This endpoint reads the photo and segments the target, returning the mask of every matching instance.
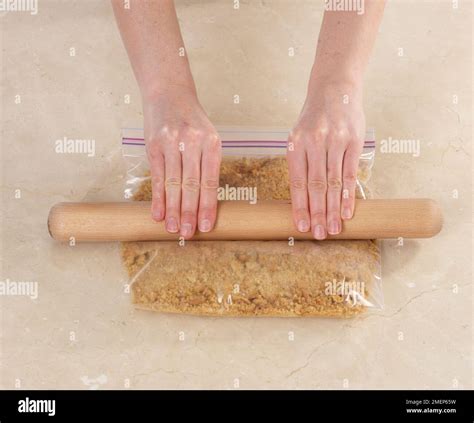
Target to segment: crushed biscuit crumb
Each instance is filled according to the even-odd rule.
[[[380,264],[380,253],[377,243],[372,240],[353,240],[347,241],[300,241],[291,246],[285,241],[197,241],[189,242],[183,247],[174,242],[122,242],[122,259],[132,281],[133,302],[139,308],[163,312],[213,316],[279,316],[284,317],[307,316],[349,317],[357,315],[364,311],[368,305],[354,300],[361,297],[367,302],[371,297]],[[290,198],[287,166],[284,157],[272,158],[225,158],[221,164],[220,185],[257,187],[258,200],[278,200]],[[149,178],[141,184],[133,198],[136,202],[151,200],[151,184]],[[370,168],[361,165],[359,169],[359,181],[362,188],[370,177]],[[360,189],[356,196],[363,197]]]

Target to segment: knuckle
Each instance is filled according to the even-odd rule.
[[[326,215],[324,211],[325,210],[320,209],[318,210],[312,211],[311,216],[311,220],[314,221],[318,221],[325,220]]]
[[[179,132],[180,137],[184,137],[188,140],[194,140],[199,138],[201,134],[202,131],[191,126],[187,125],[181,128]]]
[[[329,131],[326,125],[319,125],[314,131],[312,135],[313,142],[317,144],[319,144],[325,141],[328,135]]]
[[[336,147],[343,146],[345,146],[348,142],[350,138],[349,133],[346,128],[337,128],[339,129],[334,129],[330,132],[329,137],[330,140],[332,145]]]
[[[155,159],[161,157],[162,155],[162,149],[160,144],[159,141],[148,141],[146,144],[146,150],[148,155],[151,159]]]
[[[152,180],[151,178],[152,184],[152,188],[161,188],[164,182],[164,179],[160,176],[152,176]]]
[[[351,140],[357,142],[355,143],[360,143],[362,140],[362,138],[358,132],[355,128],[352,127],[348,129],[348,136]]]
[[[221,141],[218,135],[216,134],[211,134],[207,142],[207,149],[213,152],[216,152],[221,150]]]
[[[332,138],[341,139],[348,138],[349,132],[349,128],[348,130],[347,126],[340,122],[334,124],[330,131],[330,134]]]
[[[182,220],[191,220],[191,221],[195,220],[196,216],[196,215],[195,211],[187,209],[188,210],[182,210],[181,212],[181,216]]]
[[[155,133],[154,137],[160,140],[161,141],[168,141],[176,138],[178,133],[177,127],[173,124],[166,123],[162,125],[161,125]]]
[[[312,192],[321,193],[325,193],[327,189],[327,186],[326,181],[317,179],[312,179],[308,181],[308,190]]]
[[[200,148],[200,144],[199,140],[186,138],[179,142],[178,145],[179,148],[181,153],[188,155],[185,153],[189,153],[189,156],[192,156]]]
[[[306,182],[304,179],[300,178],[292,178],[290,182],[290,184],[291,188],[295,190],[300,191],[306,190]]]
[[[299,216],[304,215],[306,215],[308,213],[308,209],[303,207],[299,207],[294,209],[294,213]]]
[[[286,158],[289,163],[293,158],[295,154],[295,153],[300,151],[304,148],[301,143],[290,138],[289,138],[287,142],[286,149]]]
[[[183,153],[187,151],[193,151],[199,148],[201,144],[201,131],[190,127],[185,127],[179,131],[179,135],[174,142],[180,149],[180,152]]]
[[[303,132],[300,128],[293,128],[290,132],[288,137],[290,141],[295,142],[301,140]]]
[[[166,217],[175,217],[179,216],[179,209],[173,206],[167,206],[166,209]]]
[[[340,209],[338,208],[333,208],[329,210],[328,211],[327,216],[327,220],[328,222],[332,220],[340,220]]]
[[[358,141],[362,141],[364,140],[365,132],[365,124],[361,126],[361,125],[354,123],[347,122],[347,130],[348,134],[352,140]]]
[[[344,179],[344,185],[353,186],[355,185],[357,181],[357,177],[356,174],[351,172],[351,173],[346,174],[343,179]]]
[[[325,141],[328,134],[328,128],[324,125],[319,125],[314,129],[310,130],[306,130],[300,129],[292,131],[289,136],[289,141],[296,144],[300,143],[309,145],[314,144],[318,145],[325,144]]]
[[[185,179],[183,182],[183,188],[185,191],[198,192],[200,187],[200,183],[199,179],[190,177],[189,178],[185,178]]]
[[[338,178],[329,178],[328,181],[328,190],[335,191],[340,191],[342,187],[342,183],[340,179]]]
[[[212,179],[208,178],[204,180],[201,187],[207,190],[217,190],[219,186],[219,181],[216,179]]]
[[[152,200],[159,201],[163,200],[162,189],[161,191],[161,186],[156,186],[158,187],[153,187],[152,192]]]
[[[306,132],[304,130],[296,128],[292,130],[288,136],[287,147],[287,154],[291,153],[292,152],[297,151],[302,148],[303,143],[304,145],[304,140],[306,136]]]
[[[166,190],[176,189],[180,189],[181,187],[181,179],[178,177],[170,177],[166,179],[165,184]]]
[[[211,218],[214,216],[215,212],[216,209],[208,206],[204,207],[201,207],[199,210],[199,216],[202,218],[208,217]]]

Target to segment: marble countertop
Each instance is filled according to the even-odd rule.
[[[445,218],[444,230],[434,239],[383,242],[383,278],[385,309],[352,320],[259,318],[230,319],[164,315],[134,310],[125,287],[128,281],[120,262],[117,244],[78,245],[71,247],[57,244],[49,238],[46,225],[48,210],[57,201],[106,200],[120,194],[126,177],[120,149],[120,127],[143,124],[139,95],[108,1],[40,1],[38,15],[11,12],[0,16],[2,39],[2,264],[0,280],[37,282],[38,298],[0,295],[0,388],[67,388],[90,389],[188,388],[247,389],[255,388],[352,389],[380,388],[433,389],[472,388],[472,233],[471,136],[472,98],[471,49],[472,3],[460,0],[458,9],[452,9],[452,1],[424,2],[389,1],[366,79],[365,103],[367,124],[375,128],[378,140],[419,139],[419,155],[378,151],[371,183],[375,197],[430,197],[440,202]],[[292,126],[303,103],[324,2],[242,1],[238,11],[228,2],[178,1],[178,12],[200,98],[212,121],[217,125]],[[57,153],[54,142],[62,138],[95,139],[95,155]],[[240,105],[233,104],[233,94],[240,95]]]

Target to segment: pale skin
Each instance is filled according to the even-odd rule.
[[[217,211],[217,193],[221,155],[221,143],[217,132],[199,102],[180,30],[173,0],[131,2],[131,9],[125,9],[123,0],[112,0],[115,16],[141,92],[143,106],[145,139],[152,180],[152,218],[157,221],[164,221],[167,232],[178,233],[186,239],[192,238],[196,230],[207,232],[214,228]],[[341,232],[342,221],[353,216],[358,160],[363,147],[365,131],[365,120],[362,102],[363,75],[375,40],[385,4],[385,0],[365,0],[363,15],[356,12],[325,12],[314,63],[311,73],[306,100],[298,120],[289,136],[287,153],[294,224],[301,233],[311,231],[316,240]]]

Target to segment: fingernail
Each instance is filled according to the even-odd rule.
[[[346,219],[350,219],[352,217],[352,213],[350,208],[344,208],[342,212],[342,218]]]
[[[333,235],[335,235],[339,233],[340,231],[340,226],[338,221],[334,220],[330,222],[328,232]]]
[[[211,228],[211,222],[207,219],[202,219],[199,225],[199,230],[202,232],[209,232]]]
[[[305,220],[300,220],[298,223],[298,230],[301,232],[307,232],[309,230],[309,226],[307,221]]]
[[[168,219],[166,223],[166,227],[167,231],[174,233],[175,233],[178,231],[178,227],[177,222],[175,218],[172,217]]]
[[[325,231],[323,226],[321,225],[316,225],[315,229],[314,230],[314,237],[319,240],[321,240],[325,238]]]
[[[186,238],[186,237],[190,237],[192,233],[192,225],[189,223],[183,223],[181,227],[181,235]]]

